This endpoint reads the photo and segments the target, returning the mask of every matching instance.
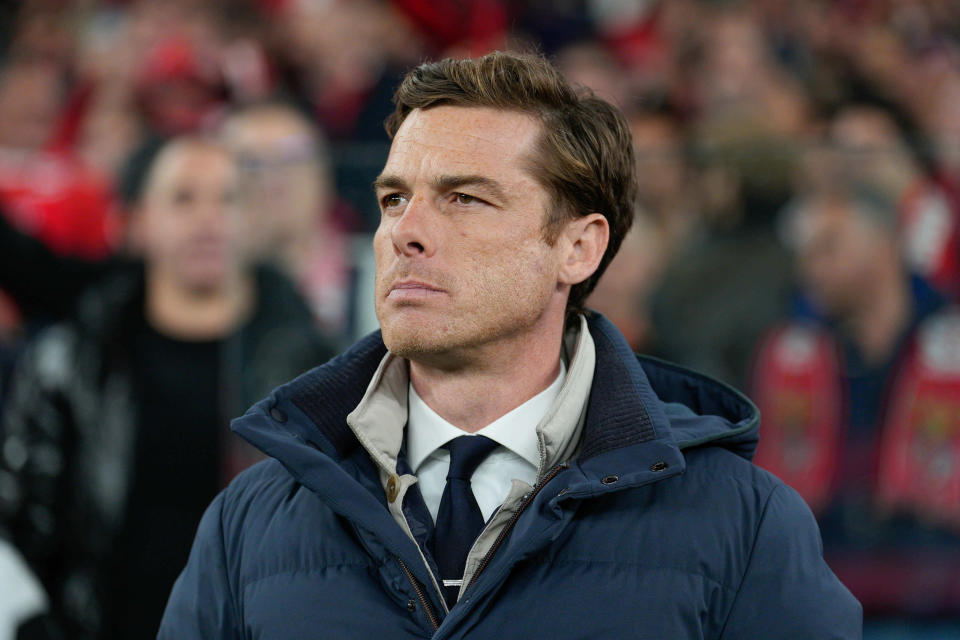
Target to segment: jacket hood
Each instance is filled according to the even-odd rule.
[[[715,379],[683,368],[668,362],[647,356],[637,356],[651,386],[664,406],[664,410],[669,420],[671,432],[679,447],[685,449],[711,444],[724,447],[748,460],[752,460],[758,442],[759,410],[745,395],[733,388]]]
[[[589,312],[588,326],[596,347],[597,358],[580,452],[576,460],[585,480],[598,483],[603,476],[627,464],[643,472],[636,474],[635,482],[649,481],[651,472],[661,478],[683,470],[685,465],[680,450],[707,445],[722,446],[749,460],[757,444],[758,410],[746,397],[722,383],[662,361],[635,355],[614,325],[598,313]],[[233,430],[282,464],[298,479],[309,473],[315,457],[303,454],[304,449],[318,449],[338,461],[348,458],[361,446],[345,420],[360,401],[386,350],[378,331],[365,337],[341,355],[276,390],[232,423]],[[674,470],[669,474],[657,473],[668,466]]]

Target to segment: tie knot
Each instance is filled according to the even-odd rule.
[[[450,462],[447,479],[457,479],[469,481],[476,469],[489,454],[498,446],[496,442],[484,436],[460,436],[448,442],[444,447],[450,451]]]

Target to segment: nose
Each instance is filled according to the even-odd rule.
[[[200,211],[198,216],[201,226],[208,230],[213,230],[221,228],[225,223],[229,214],[229,208],[223,203],[216,201],[209,201],[204,203],[199,207]]]
[[[436,246],[436,210],[426,197],[419,196],[413,196],[399,217],[395,219],[391,229],[391,237],[395,252],[408,257],[428,257],[432,255]]]

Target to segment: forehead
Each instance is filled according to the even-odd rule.
[[[297,140],[312,141],[312,133],[308,124],[299,119],[296,115],[279,109],[269,110],[265,110],[239,115],[228,121],[224,129],[226,142],[233,147],[257,147],[261,145],[273,145],[291,140]]]
[[[188,183],[205,184],[227,182],[234,180],[234,163],[232,157],[224,150],[218,147],[204,144],[183,143],[164,150],[156,160],[148,181],[148,191],[153,191],[172,188]]]
[[[858,145],[890,145],[896,143],[900,138],[899,133],[892,119],[886,114],[880,110],[857,109],[841,114],[834,122],[831,128],[832,137],[839,142]]]
[[[799,248],[803,248],[813,242],[852,234],[858,234],[865,230],[865,224],[861,216],[850,202],[827,199],[813,201],[808,203],[795,213],[796,218],[794,227],[795,239]]]
[[[424,110],[416,109],[409,114],[395,135],[384,173],[424,172],[429,174],[444,173],[463,173],[510,176],[515,178],[528,177],[526,169],[542,127],[533,116],[519,112],[480,107],[440,106]]]

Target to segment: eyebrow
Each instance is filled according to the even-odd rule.
[[[372,188],[376,191],[382,189],[406,189],[406,183],[399,176],[393,175],[381,175],[376,178],[372,184]]]
[[[441,175],[434,180],[433,185],[437,190],[448,190],[468,186],[478,186],[487,191],[496,199],[503,201],[508,200],[505,190],[498,181],[481,175]],[[372,184],[374,190],[387,189],[407,189],[407,183],[399,176],[387,174],[377,177]]]

